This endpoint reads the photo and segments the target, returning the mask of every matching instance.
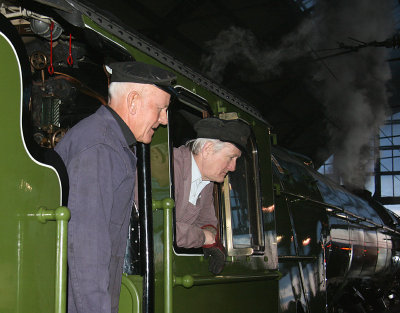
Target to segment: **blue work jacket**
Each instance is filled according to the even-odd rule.
[[[106,107],[101,106],[95,113],[71,128],[60,142],[55,149],[62,158],[68,171],[70,188],[69,192],[68,205],[71,212],[71,217],[68,227],[68,263],[69,267],[68,284],[68,313],[113,313],[118,311],[118,305],[122,273],[123,261],[126,245],[130,216],[134,198],[134,190],[136,170],[136,157],[129,147],[119,124],[116,119]]]

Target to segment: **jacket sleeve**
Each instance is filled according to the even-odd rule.
[[[176,222],[176,239],[178,247],[189,248],[197,248],[203,246],[205,241],[205,237],[204,233],[200,227],[186,223],[180,222]]]
[[[82,152],[69,163],[68,170],[70,181],[70,189],[68,205],[71,211],[71,218],[68,231],[68,257],[71,288],[79,312],[111,313],[111,297],[108,291],[109,279],[109,267],[111,255],[111,244],[109,231],[109,225],[112,221],[113,189],[119,184],[118,180],[122,170],[122,161],[119,155],[109,146],[98,144]]]

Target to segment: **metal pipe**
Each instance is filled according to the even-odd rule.
[[[207,285],[223,284],[236,283],[257,281],[274,280],[279,280],[283,275],[278,271],[272,271],[265,273],[261,274],[245,275],[237,275],[215,276],[211,276],[195,277],[190,275],[186,275],[181,277],[174,277],[174,286],[182,286],[186,288],[190,288],[194,286]]]
[[[56,238],[56,264],[55,287],[55,313],[66,313],[66,299],[67,277],[67,237],[68,221],[70,218],[70,212],[68,208],[64,207],[60,207],[56,209],[48,209],[41,207],[36,214],[37,219],[42,223],[46,223],[48,221],[56,221],[57,225]]]
[[[361,221],[372,225],[377,228],[383,229],[387,231],[395,234],[400,235],[400,232],[396,231],[396,230],[381,224],[375,223],[374,221],[364,217],[355,214],[347,210],[340,207],[319,201],[300,195],[284,191],[280,191],[280,195],[281,194],[287,195],[293,197],[298,200],[301,200],[310,202],[318,205],[317,207],[321,209],[331,208],[335,211],[338,211],[356,219],[356,221],[350,221],[353,222],[357,222]],[[342,218],[348,220],[350,220],[346,217],[343,217],[337,216],[335,217]]]
[[[170,198],[166,198],[162,200],[152,200],[152,206],[153,210],[163,209],[163,219],[164,227],[163,248],[164,282],[164,313],[173,313],[173,297],[174,277],[172,268],[173,238],[173,224],[172,226],[173,214],[174,200]]]
[[[164,302],[165,310],[164,308],[165,313],[173,313],[173,283],[172,260],[173,242],[172,233],[172,217],[173,213],[172,211],[172,207],[165,205],[167,206],[163,206],[164,212],[164,273]]]

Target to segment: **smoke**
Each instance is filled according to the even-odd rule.
[[[327,118],[331,122],[328,126],[331,146],[334,156],[334,171],[344,184],[353,188],[364,188],[365,184],[374,162],[371,151],[371,140],[385,120],[389,97],[386,85],[391,77],[390,68],[386,61],[389,50],[385,48],[367,47],[355,52],[329,58],[313,63],[318,66],[309,67],[314,81],[318,83],[319,88],[315,90],[315,94],[324,105]],[[321,0],[317,2],[312,16],[303,22],[297,30],[283,38],[278,48],[262,46],[251,32],[234,27],[220,33],[214,41],[208,43],[213,51],[211,55],[203,59],[204,68],[211,77],[221,80],[225,67],[230,63],[245,59],[250,62],[263,78],[279,74],[283,63],[303,57],[307,54],[315,59],[323,56],[322,49],[338,47],[338,42],[354,46],[360,44],[347,38],[355,38],[364,42],[383,41],[394,34],[393,2],[389,0],[380,1],[372,0],[339,0],[335,1]]]
[[[214,40],[207,42],[206,45],[212,53],[202,58],[202,64],[204,72],[210,77],[219,82],[222,81],[224,69],[231,63],[239,63],[244,60],[255,70],[252,77],[245,77],[248,79],[258,80],[279,75],[282,69],[282,63],[288,61],[304,56],[307,34],[311,31],[312,23],[303,23],[296,33],[291,34],[284,38],[279,48],[275,49],[267,46],[262,46],[257,40],[254,34],[250,31],[238,27],[232,26],[227,30],[221,31]]]
[[[342,178],[344,184],[350,187],[363,188],[374,163],[371,153],[371,140],[385,120],[388,100],[387,83],[391,77],[390,68],[386,61],[388,50],[383,48],[368,47],[354,53],[332,58],[326,60],[327,66],[333,70],[337,79],[335,79],[325,71],[320,71],[315,75],[324,82],[321,96],[325,105],[327,114],[335,123],[337,127],[330,128],[331,142],[334,153],[334,168],[336,175]],[[320,47],[324,41],[328,45],[338,41],[343,41],[344,34],[348,37],[356,38],[366,42],[384,40],[394,33],[394,25],[392,15],[391,1],[355,0],[351,1],[335,1],[335,6],[324,2],[317,8],[316,13],[320,18],[318,23],[319,35],[314,38],[314,43]],[[322,40],[324,34],[329,35]]]

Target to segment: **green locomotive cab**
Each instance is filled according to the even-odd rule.
[[[7,62],[1,72],[3,103],[2,125],[8,130],[2,132],[2,138],[8,149],[2,156],[2,164],[9,164],[3,170],[1,192],[2,250],[5,257],[0,261],[2,270],[1,287],[8,290],[0,295],[0,311],[15,312],[65,312],[66,282],[65,240],[68,211],[60,206],[68,204],[68,178],[53,149],[68,129],[103,105],[107,104],[108,75],[104,67],[111,62],[135,60],[149,63],[174,71],[177,76],[176,96],[170,106],[168,127],[160,127],[155,133],[151,145],[138,144],[137,207],[132,209],[131,224],[126,253],[120,299],[120,312],[186,312],[189,307],[192,312],[219,312],[229,310],[236,312],[259,312],[262,305],[269,312],[278,312],[278,269],[271,165],[268,156],[270,152],[269,125],[256,110],[145,41],[138,35],[123,28],[110,18],[98,13],[95,8],[73,1],[46,1],[46,4],[33,2],[25,6],[18,2],[10,1],[2,5],[0,19],[1,46],[0,53]],[[173,150],[194,137],[193,125],[195,121],[210,116],[226,119],[240,119],[252,126],[252,133],[242,158],[237,162],[237,171],[228,175],[223,183],[215,185],[213,194],[221,239],[227,251],[227,260],[223,272],[215,276],[208,271],[208,260],[204,258],[202,249],[187,249],[178,247],[175,240]]]

